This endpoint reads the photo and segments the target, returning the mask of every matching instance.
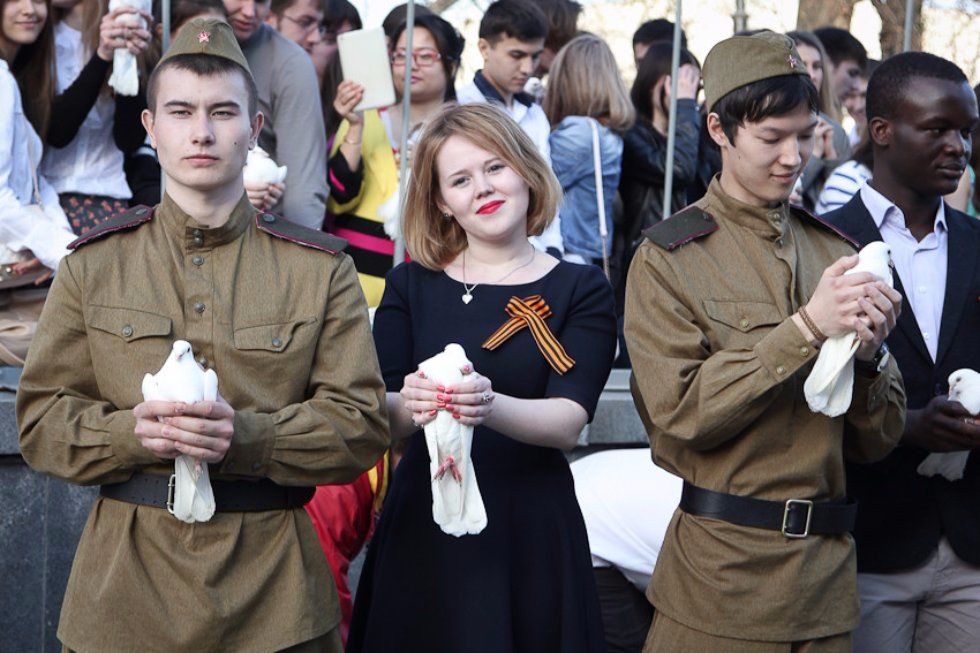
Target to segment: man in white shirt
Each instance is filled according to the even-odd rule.
[[[495,104],[508,113],[528,134],[546,160],[550,162],[549,136],[551,129],[549,121],[543,111],[523,89],[538,64],[548,32],[547,20],[538,8],[525,0],[499,0],[488,7],[480,24],[478,47],[484,60],[484,68],[476,73],[472,82],[456,92],[459,104],[481,102]],[[530,238],[536,247],[560,257],[563,252],[559,217],[557,216],[541,236]]]

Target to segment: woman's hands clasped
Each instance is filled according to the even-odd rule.
[[[492,412],[495,396],[490,379],[472,370],[469,366],[465,366],[462,371],[466,378],[458,384],[447,386],[440,385],[425,377],[421,370],[406,376],[400,394],[403,401],[403,407],[411,413],[413,423],[420,428],[434,420],[440,411],[446,411],[463,424],[469,426],[476,426],[484,423]]]

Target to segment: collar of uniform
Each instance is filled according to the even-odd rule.
[[[733,198],[724,191],[720,184],[720,174],[716,174],[710,184],[706,195],[709,201],[712,215],[745,228],[765,238],[777,239],[784,235],[789,217],[789,204],[784,201],[773,207],[758,207],[750,205]]]
[[[249,202],[245,193],[232,211],[228,220],[221,227],[211,228],[202,225],[180,208],[166,193],[159,207],[158,212],[171,235],[183,241],[185,249],[208,249],[228,243],[238,238],[254,220],[255,210]]]

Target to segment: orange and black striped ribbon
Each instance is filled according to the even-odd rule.
[[[508,302],[505,310],[512,317],[489,337],[482,345],[485,349],[494,350],[519,331],[525,328],[529,329],[539,350],[551,366],[557,373],[564,374],[572,368],[575,363],[545,323],[544,319],[551,316],[551,311],[541,295],[533,295],[522,299],[513,296]]]

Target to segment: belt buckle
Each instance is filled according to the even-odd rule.
[[[167,489],[166,507],[169,513],[173,515],[174,514],[174,499],[176,479],[176,474],[172,474],[169,479]],[[784,521],[784,528],[785,526],[785,519]]]
[[[784,537],[791,539],[802,539],[808,537],[811,523],[813,504],[813,500],[790,499],[785,502],[784,514],[782,524],[781,532]],[[787,530],[789,526],[790,512],[794,504],[806,506],[807,510],[805,526],[802,533]]]

